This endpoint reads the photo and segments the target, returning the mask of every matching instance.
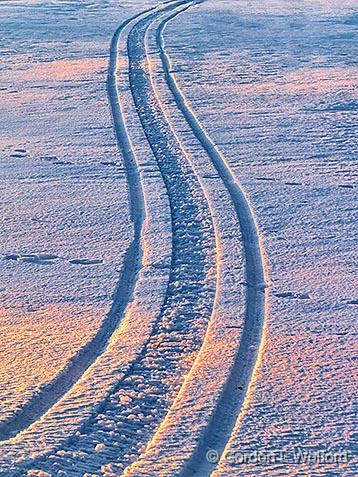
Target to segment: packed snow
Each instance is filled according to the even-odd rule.
[[[0,476],[170,476],[356,476],[357,472],[355,419],[357,283],[355,279],[357,226],[356,67],[355,34],[358,13],[353,1],[214,0],[198,1],[113,1],[4,0],[0,4],[0,22],[3,38],[0,47],[0,169],[1,173],[0,282]]]

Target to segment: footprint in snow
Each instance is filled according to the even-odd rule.
[[[279,298],[293,298],[294,296],[292,292],[275,292],[274,295]]]
[[[67,165],[74,164],[70,161],[67,161],[59,159],[57,156],[53,156],[49,155],[50,156],[40,156],[40,159],[50,162],[52,162],[53,165]]]
[[[73,260],[69,260],[69,263],[77,265],[93,265],[102,264],[103,262],[103,260],[97,259],[71,259]]]
[[[311,299],[311,296],[308,294],[310,293],[302,293],[296,294],[292,292],[274,292],[273,294],[278,298],[298,299],[304,300]]]
[[[4,260],[10,260],[15,261],[19,263],[33,263],[43,265],[47,265],[52,264],[56,260],[60,258],[58,255],[52,254],[42,253],[37,254],[11,254],[5,255]]]
[[[14,151],[11,155],[10,153],[10,157],[15,158],[24,158],[28,156],[28,155],[25,149],[14,149]]]
[[[261,181],[275,181],[275,179],[273,178],[260,177],[256,177],[256,180]]]
[[[20,255],[16,254],[7,254],[9,255],[5,255],[4,258],[6,260],[14,260],[14,261],[18,260],[19,257],[20,259]]]
[[[54,161],[53,164],[54,165],[69,165],[73,163],[69,161],[56,160],[58,161]]]
[[[338,186],[341,188],[352,189],[356,188],[354,187],[356,186],[349,184],[342,184]]]

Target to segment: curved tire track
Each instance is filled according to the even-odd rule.
[[[70,453],[76,449],[85,449],[87,443],[103,439],[106,433],[103,421],[109,421],[116,434],[116,448],[105,455],[86,456],[78,463],[89,472],[98,472],[102,465],[111,463],[116,472],[124,465],[128,465],[137,458],[141,447],[148,442],[168,410],[183,380],[183,376],[189,369],[193,357],[200,349],[211,314],[215,292],[215,242],[211,215],[205,194],[185,152],[178,141],[155,95],[148,71],[150,67],[146,61],[144,37],[147,27],[159,14],[155,12],[135,23],[128,35],[127,46],[129,65],[129,86],[141,125],[164,182],[170,205],[172,229],[172,257],[168,286],[165,299],[150,336],[145,343],[141,353],[98,411],[100,418],[94,417],[84,426],[82,438],[74,439],[73,447],[69,446],[64,450]],[[177,1],[162,10],[169,11],[176,6],[185,5],[188,1]],[[64,463],[64,471],[70,471]],[[133,421],[135,415],[141,417]],[[57,462],[61,466],[61,458]]]
[[[166,51],[163,33],[167,23],[186,10],[179,10],[167,16],[158,27],[156,38],[167,86],[175,100],[175,104],[182,114],[194,135],[210,159],[230,196],[241,230],[245,261],[246,285],[246,306],[244,323],[241,332],[234,337],[232,345],[238,344],[236,352],[232,349],[218,349],[218,344],[223,338],[222,330],[225,326],[225,317],[219,324],[212,320],[203,346],[174,404],[154,437],[139,461],[126,470],[125,476],[155,475],[190,477],[195,475],[202,476],[210,475],[214,471],[217,462],[211,463],[206,460],[207,450],[214,449],[218,455],[218,460],[223,453],[243,404],[255,366],[262,341],[262,336],[265,311],[265,293],[267,274],[265,270],[265,257],[255,218],[249,202],[224,156],[219,152],[207,134],[187,102],[171,71],[170,59]],[[212,372],[223,375],[222,379],[212,376]],[[206,388],[215,394],[214,400]],[[195,429],[191,428],[195,421]]]
[[[147,339],[139,340],[138,351],[127,370],[120,373],[111,392],[115,398],[127,385],[128,380],[136,371],[158,389],[150,395],[150,406],[158,407],[160,393],[165,392],[171,396],[161,405],[157,418],[144,424],[151,429],[141,438],[132,433],[131,422],[125,425],[132,440],[144,443],[152,436],[152,441],[140,459],[125,471],[125,475],[157,475],[158,464],[162,466],[160,475],[187,477],[197,475],[209,475],[216,467],[205,462],[206,449],[212,448],[222,453],[227,443],[237,418],[251,378],[261,340],[265,301],[264,295],[265,283],[264,255],[253,212],[247,199],[225,159],[205,132],[183,95],[171,71],[170,60],[166,52],[163,35],[166,24],[189,6],[189,1],[170,2],[170,6],[147,16],[135,24],[128,37],[129,77],[131,91],[141,124],[160,171],[168,193],[173,224],[173,254],[166,298],[159,317],[148,330]],[[206,237],[210,227],[207,221],[204,227],[205,203],[208,198],[207,211],[212,212],[221,200],[213,191],[201,190],[203,176],[191,162],[167,117],[154,86],[145,40],[147,28],[161,16],[179,7],[161,22],[156,35],[168,87],[177,107],[204,153],[211,161],[222,187],[221,193],[227,193],[240,228],[245,261],[246,285],[245,317],[241,326],[234,326],[236,316],[220,316],[225,310],[224,306],[232,297],[232,290],[225,296],[225,290],[216,289],[214,310],[210,321],[200,322],[201,303],[198,308],[194,303],[210,296],[210,266],[204,255],[213,249]],[[132,18],[118,29],[112,41],[108,86],[118,142],[127,158],[127,172],[132,203],[131,212],[135,231],[133,243],[127,252],[133,259],[135,247],[142,247],[141,233],[148,204],[143,193],[144,166],[139,177],[137,169],[138,163],[126,126],[121,124],[122,109],[119,103],[116,75],[117,46],[121,31],[131,23]],[[165,315],[170,307],[191,316],[185,325],[189,327],[198,325],[193,336],[184,337],[185,351],[188,357],[194,353],[197,357],[183,385],[183,374],[190,368],[180,362],[184,350],[180,344],[183,314]],[[224,284],[227,231],[223,229],[219,233],[219,246],[216,240],[216,251],[219,258],[217,283]],[[187,445],[186,453],[177,459],[180,448],[171,439],[177,431]],[[130,407],[141,408],[143,416],[148,411],[147,396],[135,400]],[[161,351],[155,343],[164,338],[164,343],[177,344]],[[108,402],[112,406],[113,402],[108,398],[94,411],[104,413]],[[200,261],[201,265],[190,278],[189,266]],[[162,359],[161,365],[154,372],[150,362]],[[196,431],[191,430],[194,415],[199,417]],[[225,373],[212,381],[211,372],[219,374],[226,365]],[[180,308],[182,299],[189,301],[189,308]],[[138,450],[137,445],[129,462],[123,461],[125,465],[130,464]],[[150,454],[157,456],[158,445],[160,453],[153,464]],[[193,415],[193,396],[197,397],[195,413]],[[209,324],[204,343],[201,334]],[[217,209],[214,213],[214,221],[220,222]],[[125,334],[119,338],[119,345],[129,336]],[[142,259],[145,264],[147,252],[144,246]],[[235,334],[232,343],[228,343],[229,333]],[[185,289],[188,283],[195,286],[192,291]],[[95,420],[93,416],[86,425],[91,427]],[[170,384],[165,387],[161,385],[162,378]],[[127,437],[125,451],[131,450]],[[210,303],[205,312],[209,319]],[[98,470],[96,465],[85,470]],[[154,268],[163,266],[156,261]],[[135,279],[140,268],[136,266]],[[75,439],[73,448],[79,447]],[[141,378],[139,390],[143,390]],[[129,390],[134,382],[129,382]]]
[[[147,26],[158,14],[154,13],[135,24],[128,37],[129,79],[131,91],[141,124],[164,181],[170,204],[172,224],[173,249],[168,287],[164,303],[150,335],[145,341],[141,351],[128,369],[119,377],[118,382],[105,401],[96,410],[96,414],[80,429],[80,434],[63,447],[69,455],[91,442],[96,442],[99,436],[103,437],[102,423],[105,415],[114,422],[117,434],[116,444],[121,445],[103,455],[85,454],[83,462],[79,457],[75,464],[82,469],[95,472],[112,457],[115,465],[130,462],[138,456],[138,447],[147,442],[167,411],[183,379],[183,375],[188,371],[194,355],[199,351],[211,313],[215,292],[215,243],[210,211],[205,195],[186,155],[168,123],[160,105],[155,98],[145,62],[145,45],[142,38]],[[74,464],[55,456],[55,462],[70,475]],[[186,5],[186,1],[178,1],[163,9],[168,11],[177,5]],[[133,422],[132,416],[139,413],[142,419],[139,425]],[[44,470],[50,470],[45,460],[39,463]]]

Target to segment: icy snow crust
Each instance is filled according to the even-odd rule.
[[[125,2],[125,9],[116,2],[1,2],[1,23],[8,34],[1,46],[1,116],[2,226],[1,295],[0,475],[135,476],[334,475],[355,476],[358,470],[351,454],[348,465],[294,464],[292,449],[353,451],[354,311],[357,304],[353,277],[356,198],[354,147],[354,57],[350,52],[355,17],[352,2],[214,2],[163,2]],[[260,465],[232,461],[235,455],[284,450],[286,461]],[[205,456],[210,448],[218,453],[212,463]]]

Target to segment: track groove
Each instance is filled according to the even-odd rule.
[[[166,216],[167,207],[165,194],[161,195],[161,186],[159,177],[154,179],[146,174],[142,165],[141,184],[134,177],[136,172],[134,159],[138,163],[127,129],[133,132],[133,124],[125,124],[129,117],[122,117],[124,113],[123,106],[118,100],[117,91],[117,76],[121,63],[117,66],[117,43],[123,31],[137,19],[153,9],[136,15],[122,24],[116,31],[111,44],[111,52],[108,73],[108,90],[118,141],[129,164],[132,178],[145,189],[147,195],[155,186],[153,198],[146,196],[143,203],[142,190],[136,193],[137,204],[131,207],[133,219],[144,228],[141,239],[142,261],[135,292],[131,304],[127,308],[121,325],[108,340],[108,346],[104,351],[88,369],[81,379],[38,420],[34,422],[34,416],[29,416],[33,424],[15,438],[0,442],[0,475],[11,476],[25,475],[23,470],[14,470],[34,461],[41,465],[41,455],[48,454],[65,443],[89,418],[98,409],[98,405],[118,381],[130,363],[136,359],[142,348],[142,341],[152,332],[152,322],[160,306],[163,286],[167,286],[168,279],[169,259],[171,253],[170,236],[167,232],[170,217]],[[149,159],[151,153],[147,153],[144,160]],[[158,247],[158,236],[162,236]]]
[[[178,85],[170,67],[170,60],[165,48],[165,44],[163,32],[167,24],[175,15],[163,22],[158,30],[157,39],[168,84],[179,108],[185,117],[193,132],[208,154],[231,196],[241,228],[246,266],[247,291],[245,324],[241,341],[232,372],[209,425],[203,438],[187,466],[182,473],[182,477],[196,475],[206,475],[210,474],[214,466],[207,463],[206,454],[207,449],[215,449],[220,456],[223,452],[240,411],[240,407],[244,399],[236,395],[241,375],[246,375],[246,390],[249,384],[260,348],[265,314],[265,288],[267,287],[268,279],[265,263],[265,255],[254,213],[245,194],[226,159],[217,148],[195,115]],[[253,350],[252,343],[257,344]]]
[[[241,407],[244,402],[262,342],[262,334],[265,311],[265,292],[267,277],[264,252],[253,212],[245,194],[238,183],[228,163],[205,132],[180,89],[171,70],[170,60],[165,48],[163,32],[168,22],[185,10],[179,10],[167,16],[159,26],[156,37],[167,85],[175,101],[175,105],[179,109],[193,133],[210,159],[230,196],[241,230],[245,261],[246,285],[246,307],[244,324],[236,353],[232,354],[226,351],[229,374],[226,381],[218,382],[209,373],[215,371],[225,373],[216,347],[220,338],[220,329],[215,329],[214,322],[209,330],[205,342],[173,406],[146,450],[137,463],[127,469],[126,476],[148,476],[153,475],[190,477],[195,475],[208,476],[215,468],[217,463],[211,464],[206,459],[206,451],[214,448],[220,460],[240,412]],[[211,387],[217,394],[217,400],[212,401],[210,396],[199,390]],[[207,360],[217,361],[220,365],[208,367]],[[195,430],[191,427],[195,421]]]

